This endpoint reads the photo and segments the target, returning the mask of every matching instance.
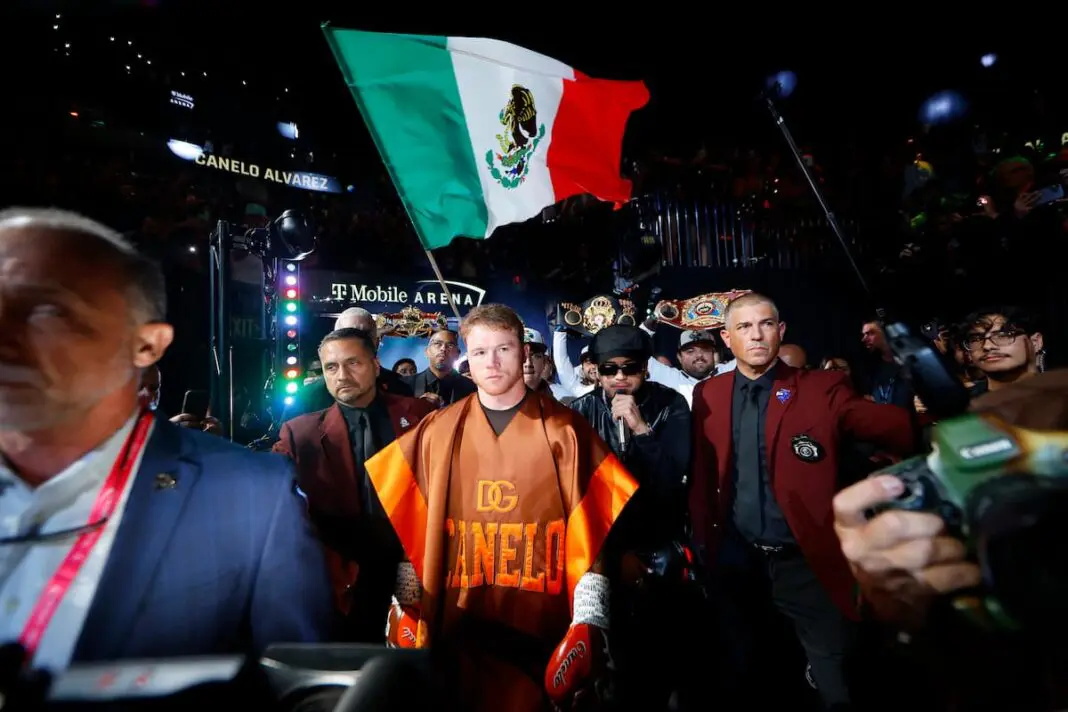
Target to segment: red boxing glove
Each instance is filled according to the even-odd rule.
[[[416,607],[402,605],[394,598],[387,617],[386,636],[386,646],[392,648],[416,648],[418,643],[418,628],[420,613]]]
[[[544,686],[552,703],[559,709],[572,709],[576,702],[580,703],[591,697],[600,698],[604,691],[606,677],[612,666],[606,633],[602,628],[586,623],[572,624],[562,641],[553,652],[545,673]]]

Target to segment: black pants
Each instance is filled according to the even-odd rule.
[[[784,663],[788,677],[800,682],[806,661],[780,657],[776,660],[759,660],[768,649],[764,643],[774,631],[767,627],[776,610],[792,622],[825,709],[849,710],[852,700],[845,673],[846,659],[852,649],[855,632],[853,624],[839,611],[798,550],[789,548],[781,552],[764,552],[737,537],[729,537],[720,551],[713,574],[712,603],[722,643],[724,681],[733,699],[751,699],[754,691],[780,690],[774,681]]]
[[[612,711],[617,712],[667,712],[671,697],[684,685],[693,679],[692,666],[693,657],[689,652],[700,638],[694,634],[703,603],[699,589],[693,584],[670,581],[654,581],[640,590],[621,591],[619,597],[613,590],[613,615],[609,641],[615,667]]]

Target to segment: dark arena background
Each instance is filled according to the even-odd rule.
[[[900,440],[930,446],[932,429],[942,416],[910,383],[923,383],[897,367],[890,348],[861,343],[862,328],[874,321],[908,325],[934,366],[942,364],[931,345],[950,345],[944,355],[958,357],[955,377],[938,371],[960,396],[958,414],[983,383],[966,354],[1013,343],[1031,359],[1011,372],[1017,376],[1068,365],[1068,290],[1063,272],[1068,254],[1068,98],[1064,83],[1065,55],[1056,9],[970,6],[960,8],[851,5],[821,13],[809,11],[805,2],[777,11],[772,3],[619,5],[588,12],[586,7],[530,3],[432,6],[312,0],[281,3],[191,0],[85,1],[9,0],[0,6],[0,25],[5,31],[2,95],[3,141],[0,199],[4,206],[54,206],[82,213],[118,230],[163,267],[168,289],[168,321],[175,326],[175,339],[160,363],[162,386],[158,412],[181,423],[191,392],[202,398],[201,415],[170,431],[238,456],[277,463],[281,496],[288,497],[295,513],[287,533],[305,525],[306,479],[291,487],[290,466],[279,457],[247,452],[283,442],[278,429],[294,413],[321,410],[309,404],[326,393],[317,349],[344,309],[362,307],[381,319],[401,320],[407,315],[456,328],[462,316],[480,304],[507,304],[552,347],[563,304],[581,304],[598,295],[632,303],[639,323],[651,316],[660,300],[683,300],[707,294],[751,289],[771,296],[787,325],[785,344],[802,347],[801,368],[851,372],[858,394],[845,387],[848,377],[775,366],[776,351],[762,365],[825,385],[856,410],[873,408],[898,419]],[[535,218],[498,228],[488,240],[460,237],[432,251],[441,274],[434,271],[371,134],[324,36],[322,24],[328,22],[338,27],[387,33],[494,38],[542,53],[595,78],[644,81],[651,97],[647,105],[631,114],[623,140],[620,174],[633,182],[633,198],[616,206],[582,194],[544,208]],[[773,489],[766,452],[775,440],[788,467],[817,504],[803,511],[828,554],[821,563],[839,566],[847,586],[854,584],[833,527],[833,494],[909,454],[875,444],[836,422],[811,426],[803,419],[838,418],[838,411],[818,405],[796,406],[802,400],[815,403],[801,387],[773,387],[770,380],[748,392],[752,428],[747,461],[763,484],[750,499],[766,504]],[[720,418],[721,432],[691,432],[691,420],[703,408],[706,425],[722,414],[709,405],[712,391],[725,380],[706,381],[715,365],[731,368],[732,355],[718,338],[715,355],[706,337],[687,347],[705,359],[692,369],[663,369],[679,382],[647,380],[674,400],[657,411],[657,418],[672,410],[677,439],[657,450],[656,464],[678,465],[671,504],[681,513],[657,576],[684,579],[696,599],[709,593],[697,576],[703,563],[690,547],[694,516],[679,501],[696,488],[688,442],[720,455],[744,440]],[[527,388],[537,388],[568,404],[594,391],[593,405],[607,409],[624,402],[637,423],[627,430],[624,415],[608,411],[587,418],[595,429],[578,430],[599,448],[589,479],[611,465],[622,473],[611,487],[624,488],[629,477],[612,453],[624,460],[628,442],[653,433],[653,418],[641,412],[635,399],[645,385],[644,366],[624,362],[643,349],[630,347],[645,337],[631,333],[631,345],[596,366],[590,381],[566,387],[552,378],[564,368],[544,360],[533,382],[536,349],[526,350]],[[396,432],[375,423],[396,438],[446,401],[439,389],[446,376],[429,380],[427,354],[462,355],[448,343],[428,344],[426,329],[415,335],[386,334],[376,348],[383,371],[410,357],[424,377],[414,409],[399,416]],[[767,709],[816,710],[819,706],[817,685],[804,677],[812,671],[790,622],[769,632],[791,642],[767,650],[766,670],[783,673],[783,691],[769,684],[769,694],[781,695],[783,705]],[[305,440],[316,447],[327,442],[326,413],[332,414],[338,439],[352,437],[352,472],[338,490],[368,483],[351,501],[382,502],[365,462],[369,446],[388,446],[374,440],[362,413],[356,416],[331,402],[328,409]],[[960,333],[954,329],[971,310],[993,306],[1021,306],[1038,324],[1032,332],[1030,317],[997,326],[1001,331]],[[705,622],[671,621],[673,662],[688,657],[689,645],[701,645],[718,656],[719,650],[695,633]],[[281,651],[300,673],[343,665],[328,649],[298,647]],[[680,366],[680,331],[662,321],[653,338],[654,357],[664,365]],[[788,532],[781,547],[751,536],[743,553],[764,556],[786,552],[803,563],[810,552]],[[375,407],[415,382],[390,373],[376,383],[373,369],[367,371],[365,394],[387,394]],[[186,495],[185,484],[155,468],[151,496]],[[875,680],[870,688],[882,691],[884,683],[911,707],[913,677],[896,672],[891,681]],[[232,579],[209,567],[194,582],[206,599]],[[6,544],[25,545],[26,539],[0,537],[0,594],[9,594]],[[235,532],[246,524],[228,511],[203,527],[205,532]],[[672,698],[673,709],[753,709],[747,705],[720,707],[713,694],[687,706]],[[449,396],[461,398],[471,384],[452,372],[448,358]],[[1048,579],[1058,582],[1056,610],[1062,611],[1068,576],[1063,567]],[[566,347],[573,363],[589,340],[574,332]],[[1037,544],[1020,569],[1055,558]],[[773,334],[777,322],[770,316],[758,316],[747,326]],[[359,341],[364,366],[376,345],[350,333],[338,340]],[[405,462],[409,493],[421,494],[415,465]],[[212,564],[215,546],[194,546],[190,556]],[[865,504],[856,516],[858,530],[869,525],[876,506]],[[1060,449],[1047,465],[1061,477],[1068,459]],[[605,379],[618,376],[641,384],[611,391]],[[531,93],[498,64],[495,70],[516,91]],[[970,446],[953,452],[982,459],[995,451]],[[1058,528],[1043,543],[1059,541],[1065,508],[1050,518]],[[770,420],[768,408],[777,409],[771,436],[765,441],[762,418]],[[705,670],[664,673],[703,682]],[[236,608],[246,605],[237,583],[227,599]],[[185,605],[200,611],[179,592],[172,607],[182,616]],[[703,504],[720,503],[720,487],[713,482]],[[825,468],[828,476],[813,486],[808,473]],[[633,579],[640,582],[655,579],[652,566]],[[782,422],[790,422],[791,436],[776,439]],[[502,479],[477,481],[497,488],[514,483]],[[532,543],[521,557],[507,560],[533,562]],[[657,613],[677,614],[673,605],[656,605]],[[397,559],[391,559],[387,584],[393,585]],[[371,506],[344,513],[355,518],[371,512]],[[902,403],[890,402],[895,386],[905,395]],[[340,526],[346,545],[359,537]],[[685,464],[670,462],[672,453],[686,453]],[[809,507],[810,500],[798,495],[791,505]],[[886,390],[881,397],[875,379],[884,375]],[[518,149],[523,166],[531,166],[526,149]],[[531,395],[516,379],[518,399]],[[188,428],[214,432],[221,437],[210,439]],[[249,514],[248,532],[263,520]],[[0,523],[11,518],[0,500]],[[515,469],[542,472],[531,467],[530,458]],[[783,418],[789,400],[796,419]],[[945,538],[936,521],[931,537]],[[4,707],[4,682],[0,679],[0,709]],[[978,319],[968,326],[995,329]],[[322,466],[331,476],[345,468]],[[319,472],[317,462],[298,472]],[[163,537],[145,534],[149,546]],[[354,577],[340,595],[351,595]],[[13,483],[0,480],[0,495]],[[757,666],[759,688],[766,668]],[[862,370],[868,372],[873,383],[863,383]],[[663,434],[666,416],[655,421]],[[555,449],[543,462],[557,462]],[[770,315],[766,300],[755,304]],[[392,546],[395,532],[384,526]],[[260,495],[258,478],[249,487]],[[513,148],[525,146],[519,133]],[[466,541],[461,517],[459,541]],[[617,432],[619,453],[610,442]],[[578,574],[594,573],[592,563]],[[332,495],[318,495],[333,506]]]
[[[1064,290],[1046,295],[1034,272],[1053,269],[1061,260],[1028,258],[1064,245],[1061,225],[1004,249],[993,220],[983,220],[980,198],[997,192],[997,165],[1017,155],[1056,175],[1068,126],[1056,70],[1038,59],[1043,45],[957,31],[925,30],[919,47],[906,49],[908,35],[897,29],[871,42],[842,31],[821,40],[736,13],[699,12],[700,22],[641,22],[636,17],[589,19],[495,27],[488,17],[409,20],[386,12],[371,17],[337,3],[298,3],[278,12],[165,1],[137,3],[16,3],[20,40],[5,89],[6,160],[2,192],[8,204],[64,203],[125,231],[166,263],[178,340],[164,361],[163,407],[173,412],[186,389],[203,387],[209,371],[208,236],[218,220],[257,227],[290,208],[311,216],[320,232],[319,249],[301,264],[296,299],[300,349],[296,368],[300,381],[329,322],[315,315],[362,303],[373,311],[400,308],[400,302],[359,298],[359,289],[416,291],[434,276],[320,33],[320,21],[375,30],[495,36],[559,58],[594,76],[645,79],[653,98],[628,126],[623,171],[635,181],[635,199],[621,210],[575,198],[524,224],[506,226],[489,241],[458,240],[436,254],[446,278],[477,288],[484,299],[506,301],[541,330],[557,302],[621,288],[644,309],[653,289],[664,299],[741,287],[769,291],[783,306],[784,318],[814,361],[829,354],[859,355],[858,326],[877,304],[890,303],[914,322],[953,315],[974,302],[974,286],[997,284],[999,294],[1038,305],[1046,318],[1063,323]],[[797,88],[783,104],[784,116],[877,296],[865,295],[775,124],[757,97],[768,75],[787,70]],[[259,257],[235,251],[231,321],[235,362],[260,363],[264,305]],[[246,366],[239,369],[239,408],[255,411],[268,372]],[[1046,329],[1051,359],[1061,361],[1060,329]],[[387,355],[421,354],[421,348],[387,341]],[[206,144],[219,156],[187,160]],[[663,341],[657,349],[672,357],[673,343]]]

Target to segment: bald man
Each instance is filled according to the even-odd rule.
[[[807,355],[804,349],[798,345],[794,344],[781,344],[779,348],[779,360],[789,366],[794,368],[803,369],[807,367]]]
[[[364,331],[371,335],[372,339],[376,346],[379,342],[377,331],[373,316],[368,310],[358,307],[353,307],[345,310],[338,316],[335,322],[334,330],[338,330],[344,328],[356,328]]]

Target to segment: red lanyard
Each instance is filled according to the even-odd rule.
[[[106,523],[80,535],[63,561],[43,589],[24,627],[20,640],[27,652],[27,658],[31,660],[56,611],[105,529]],[[153,418],[152,412],[144,411],[139,417],[123,446],[93,505],[87,521],[91,523],[106,520],[113,515],[131,474],[144,446]]]

